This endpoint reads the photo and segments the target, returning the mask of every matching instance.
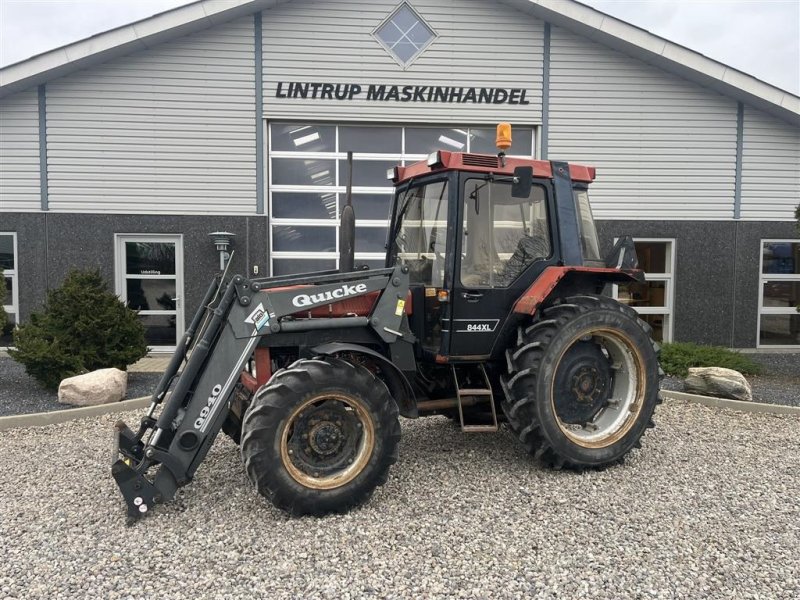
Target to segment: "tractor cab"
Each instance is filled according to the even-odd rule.
[[[506,157],[503,151],[510,147],[510,127],[504,124],[498,127],[498,146],[501,151],[498,156],[436,151],[425,161],[405,167],[394,167],[388,174],[397,188],[391,217],[386,267],[402,264],[409,270],[413,307],[409,325],[420,341],[418,352],[438,362],[487,360],[502,354],[510,327],[514,329],[513,306],[548,267],[563,265],[605,267],[600,257],[597,236],[588,200],[588,185],[594,178],[594,168]],[[570,244],[557,243],[566,238]]]

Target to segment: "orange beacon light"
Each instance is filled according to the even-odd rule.
[[[510,148],[512,144],[512,135],[510,123],[504,122],[497,125],[496,147],[502,152],[504,152]]]

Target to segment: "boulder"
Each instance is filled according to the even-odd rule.
[[[689,372],[684,382],[684,392],[716,397],[747,401],[752,401],[752,392],[751,387],[743,375],[737,371],[731,369],[716,367],[695,367],[689,368]]]
[[[61,381],[58,391],[58,399],[60,403],[76,406],[91,406],[121,401],[125,397],[127,389],[127,372],[114,368],[104,368],[85,374],[67,378]]]

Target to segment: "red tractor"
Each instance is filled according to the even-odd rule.
[[[438,414],[450,416],[467,432],[494,432],[503,419],[529,452],[551,467],[583,469],[615,464],[640,443],[658,402],[660,370],[650,327],[630,308],[602,294],[609,285],[643,280],[631,238],[622,238],[607,257],[601,257],[587,192],[596,170],[563,162],[508,158],[502,153],[510,144],[510,129],[499,127],[499,156],[435,151],[423,162],[390,170],[396,191],[390,218],[385,269],[353,268],[354,218],[349,206],[342,212],[341,270],[261,279],[222,275],[215,278],[155,392],[150,410],[136,432],[119,422],[116,433],[119,455],[111,470],[126,500],[131,521],[147,513],[155,503],[171,500],[179,486],[189,483],[221,428],[239,444],[245,468],[256,489],[279,507],[295,515],[343,511],[364,501],[387,479],[389,468],[398,458],[399,414],[409,418]]]

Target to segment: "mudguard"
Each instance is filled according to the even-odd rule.
[[[409,382],[401,370],[387,358],[373,349],[357,344],[332,342],[317,346],[312,349],[313,353],[326,356],[348,352],[366,355],[378,362],[390,393],[397,403],[401,415],[408,418],[415,418],[419,417],[414,392]]]
[[[536,280],[517,301],[514,305],[513,312],[520,314],[534,315],[543,302],[550,296],[565,276],[569,275],[576,276],[581,276],[597,282],[608,283],[628,283],[636,281],[643,281],[643,272],[637,269],[627,270],[605,267],[561,266],[551,266],[546,268]]]

